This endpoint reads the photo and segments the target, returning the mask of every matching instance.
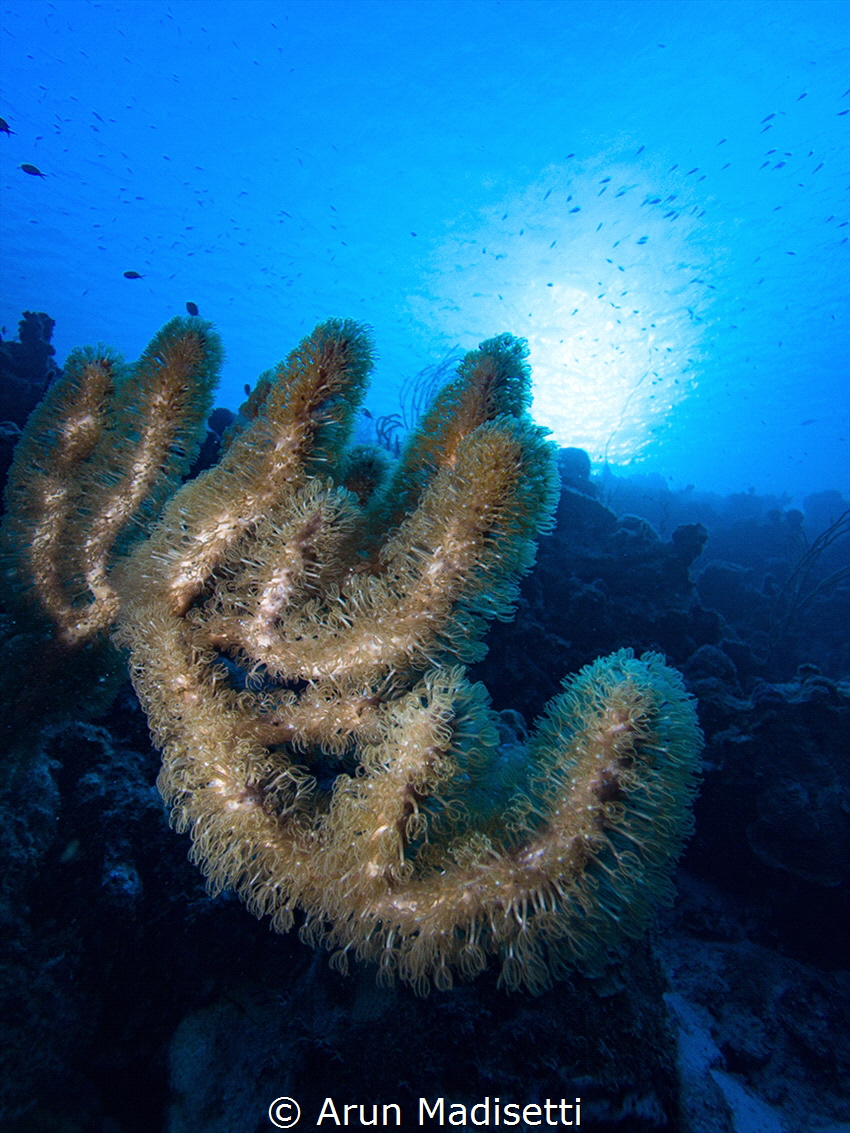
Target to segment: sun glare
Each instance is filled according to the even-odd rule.
[[[632,164],[597,158],[585,166],[554,166],[521,192],[487,210],[479,223],[451,236],[437,251],[430,294],[412,302],[418,318],[465,348],[506,329],[528,339],[533,374],[534,418],[549,428],[560,445],[586,448],[592,459],[622,466],[639,460],[660,436],[697,381],[704,319],[709,302],[693,237],[699,222],[698,209],[687,200],[688,188]]]

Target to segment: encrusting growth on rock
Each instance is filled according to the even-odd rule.
[[[594,972],[617,942],[644,931],[655,903],[668,897],[670,871],[688,834],[701,736],[680,676],[653,653],[636,660],[628,650],[596,662],[571,679],[540,720],[522,768],[500,759],[495,716],[482,686],[468,684],[463,667],[484,655],[482,638],[489,619],[509,617],[521,577],[533,563],[535,536],[550,523],[558,488],[551,447],[529,417],[529,375],[523,342],[502,334],[466,357],[455,379],[437,397],[393,468],[369,449],[345,446],[371,365],[370,333],[355,322],[332,320],[318,327],[276,372],[263,376],[229,436],[218,464],[175,492],[149,536],[88,582],[92,595],[104,590],[103,620],[118,619],[117,641],[129,651],[131,675],[164,760],[158,784],[213,891],[233,890],[280,932],[291,928],[300,909],[302,938],[333,951],[332,964],[344,970],[350,957],[375,961],[382,980],[403,979],[421,993],[473,976],[498,955],[504,986],[539,991],[572,966]],[[86,512],[82,548],[105,547],[133,509],[130,470],[137,462],[116,438],[116,469]],[[49,526],[53,496],[39,488],[41,516],[30,522]],[[80,616],[95,617],[93,597]]]

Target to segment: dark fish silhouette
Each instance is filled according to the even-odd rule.
[[[197,305],[193,302],[186,302],[185,306],[187,311],[189,315],[194,316],[198,316],[199,312]]]
[[[141,274],[135,271],[125,271],[123,274],[125,278],[130,279],[139,279],[144,277]]]
[[[10,135],[14,133],[10,128],[7,123],[5,119],[0,118],[0,132],[5,133]]]
[[[37,166],[27,163],[25,163],[20,166],[21,170],[30,175],[37,176],[44,178],[47,176],[39,170]]]

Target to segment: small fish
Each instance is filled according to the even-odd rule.
[[[132,271],[125,271],[123,274],[125,278],[130,279],[140,279],[144,277],[139,273],[131,270]]]
[[[611,177],[610,176],[603,179],[598,183],[602,184],[606,184],[610,182],[611,181]]]
[[[816,419],[810,419],[812,418],[804,420],[800,425],[805,426],[816,423]]]
[[[723,144],[728,140],[725,138],[723,139],[721,139],[721,141],[717,143],[718,146]]]
[[[550,251],[556,244],[557,240],[553,240],[550,246]]]
[[[638,245],[642,245],[646,243],[648,239],[648,237],[646,236],[642,236],[637,242]]]
[[[772,113],[762,120],[761,124],[763,124],[769,121],[775,117],[775,113]]]
[[[807,92],[803,92],[798,98],[797,101],[799,101],[807,97]]]
[[[674,164],[667,172],[671,172],[675,170],[679,167],[678,164]]]
[[[0,118],[0,132],[10,135],[16,133],[10,129],[8,124],[4,118]]]
[[[570,214],[575,213],[581,211],[580,206],[576,206],[570,210]]]
[[[698,170],[699,167],[695,167],[691,170],[685,175],[691,175]]]
[[[374,419],[372,414],[367,408],[363,407],[361,411],[364,416],[369,419]]]
[[[547,200],[550,195],[553,189],[549,189],[544,196],[544,201]]]
[[[187,311],[189,315],[194,317],[199,315],[199,310],[197,306],[194,302],[187,301],[185,305]]]
[[[47,176],[39,170],[36,166],[28,163],[20,164],[20,169],[29,175],[38,176],[44,178]]]
[[[823,163],[821,163],[812,171],[814,172],[818,172],[822,167],[823,169]]]
[[[637,151],[636,152],[636,156],[640,154],[645,149],[644,145],[641,145]]]
[[[843,116],[847,114],[848,110],[844,109],[846,110],[840,112],[835,116]]]
[[[783,168],[787,163],[784,161],[780,161],[773,166],[774,170]]]

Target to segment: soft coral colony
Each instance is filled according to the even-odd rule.
[[[593,972],[616,943],[645,929],[687,835],[701,737],[680,677],[657,655],[622,651],[584,669],[546,709],[522,761],[505,755],[485,689],[466,680],[463,667],[482,656],[487,620],[509,616],[520,578],[533,562],[535,535],[549,523],[558,490],[551,447],[528,415],[529,375],[523,342],[502,334],[466,357],[390,470],[368,449],[346,445],[372,363],[367,328],[337,319],[321,325],[252,392],[214,467],[174,491],[200,441],[221,352],[211,325],[190,317],[167,324],[132,371],[104,350],[77,352],[27,427],[10,480],[3,550],[22,626],[66,667],[107,654],[109,635],[129,654],[130,674],[164,758],[158,785],[213,890],[230,889],[283,932],[299,917],[302,938],[333,951],[332,963],[345,970],[350,956],[376,962],[381,980],[397,976],[422,992],[480,972],[498,955],[503,985],[539,991],[572,967]]]

